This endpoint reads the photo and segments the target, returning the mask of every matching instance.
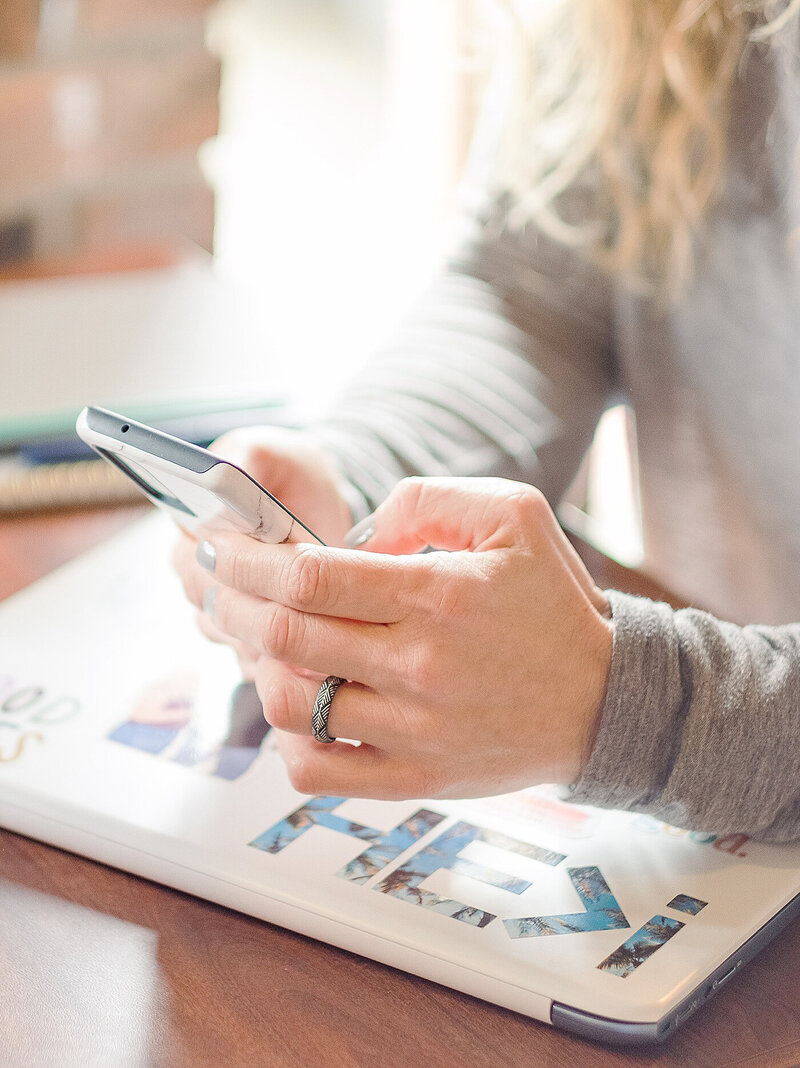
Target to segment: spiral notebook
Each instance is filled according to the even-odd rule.
[[[240,683],[231,653],[202,640],[167,561],[173,533],[166,519],[155,515],[0,605],[0,824],[10,829],[291,929],[588,1037],[626,1044],[664,1039],[789,922],[800,904],[800,848],[761,845],[739,835],[690,834],[633,814],[594,810],[564,803],[555,787],[542,787],[487,800],[381,802],[296,794],[285,775],[252,688]]]

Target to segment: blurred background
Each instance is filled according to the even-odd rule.
[[[255,292],[272,352],[294,366],[311,361],[316,385],[356,363],[438,262],[444,224],[465,144],[471,84],[458,55],[471,13],[465,0],[104,0],[3,0],[0,20],[0,270],[8,277],[160,265],[200,249],[215,253],[218,268]]]
[[[479,0],[2,0],[0,7],[0,283],[0,425],[20,413],[130,397],[134,401],[212,391],[223,380],[239,395],[298,398],[312,412],[338,380],[353,373],[440,264],[486,71],[474,62]],[[640,555],[628,424],[618,411],[607,419],[576,498],[592,512],[595,540],[630,562]]]

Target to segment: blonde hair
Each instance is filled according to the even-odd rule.
[[[496,179],[512,202],[510,224],[532,221],[559,239],[587,250],[605,267],[638,288],[676,292],[691,278],[694,236],[721,185],[726,159],[726,139],[732,85],[746,42],[777,34],[800,10],[800,0],[504,0],[506,50],[501,65],[509,77],[503,135],[498,148]],[[593,221],[571,217],[563,194],[588,177],[594,182],[593,200],[600,203]]]

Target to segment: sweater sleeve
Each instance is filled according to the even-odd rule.
[[[615,634],[607,697],[592,754],[569,799],[580,803],[646,812],[674,825],[719,834],[742,832],[769,842],[800,838],[800,625],[738,627],[694,609],[673,610],[665,604],[610,592]]]
[[[336,457],[355,493],[350,502],[357,518],[374,508],[401,478],[407,475],[496,475],[537,484],[555,505],[573,478],[613,386],[608,282],[567,248],[537,232],[513,232],[503,226],[503,207],[486,203],[465,222],[462,238],[445,271],[385,345],[331,404],[328,416],[309,429]]]

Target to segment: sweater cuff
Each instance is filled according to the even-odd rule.
[[[668,605],[608,590],[614,630],[612,654],[606,699],[592,752],[577,783],[571,788],[569,801],[606,808],[648,809],[664,788],[679,745],[682,721],[685,715],[679,643],[672,610]]]

